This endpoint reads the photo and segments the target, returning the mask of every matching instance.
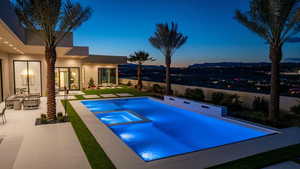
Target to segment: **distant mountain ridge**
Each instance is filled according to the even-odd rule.
[[[254,62],[252,63],[248,62],[250,63],[242,62],[219,62],[217,63],[210,63],[194,64],[187,67],[190,68],[198,68],[215,67],[250,67],[257,66],[261,67],[270,66],[271,64],[272,63],[264,62]]]
[[[265,62],[219,62],[217,63],[207,63],[195,64],[187,66],[186,68],[190,69],[205,68],[225,68],[244,67],[270,67],[271,65],[271,63]],[[162,65],[143,65],[143,68],[148,69],[164,69],[164,66]],[[125,68],[136,68],[137,65],[135,64],[126,64],[124,65],[120,65],[120,67]],[[292,62],[284,62],[280,63],[283,65],[287,65],[300,66],[300,63]],[[177,67],[172,67],[175,68]]]

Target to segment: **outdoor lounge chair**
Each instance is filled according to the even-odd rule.
[[[37,99],[40,105],[40,96],[41,98],[40,93],[31,93],[26,97],[30,100],[31,99]]]
[[[26,110],[34,110],[39,108],[40,103],[40,99],[38,98],[26,98],[28,99],[24,99],[23,102],[23,109]]]
[[[6,108],[5,106],[2,110],[2,113],[1,111],[0,115],[2,118],[2,120],[3,124],[7,122],[5,114]]]
[[[5,108],[10,109],[14,109],[14,106],[17,104],[15,103],[20,104],[21,104],[22,100],[23,99],[18,98],[15,96],[10,96],[6,98],[5,101]]]
[[[36,97],[40,98],[40,93],[30,93],[29,92],[28,97]]]

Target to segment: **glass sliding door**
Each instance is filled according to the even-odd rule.
[[[14,81],[15,93],[23,92],[32,93],[40,93],[41,95],[41,85],[42,87],[41,80],[41,65],[40,61],[14,61]]]
[[[79,90],[80,88],[79,84],[80,84],[79,76],[80,72],[79,74],[79,68],[70,68],[70,89],[73,90]]]
[[[2,73],[2,61],[0,58],[0,101],[2,102],[4,100],[3,95],[3,79],[2,76],[3,78]]]
[[[98,68],[98,84],[103,85],[107,85],[116,84],[116,68]]]
[[[59,71],[59,80],[60,78],[59,83],[59,88],[60,90],[64,90],[65,88],[69,89],[69,75],[68,71],[69,72],[67,68],[60,68]]]
[[[71,90],[80,90],[80,68],[78,67],[57,67],[55,72],[56,86],[59,90],[64,90],[65,88]]]
[[[28,80],[29,92],[32,93],[41,93],[41,85],[42,87],[41,81],[41,77],[40,62],[28,62]]]
[[[110,73],[109,71],[110,75],[109,78],[110,76],[110,83],[115,84],[116,84],[116,69],[110,69]]]

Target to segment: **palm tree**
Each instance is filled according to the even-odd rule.
[[[150,43],[156,48],[160,50],[165,57],[166,71],[166,95],[171,95],[171,88],[170,71],[171,59],[177,49],[179,48],[187,41],[188,37],[183,35],[183,34],[178,32],[178,25],[172,22],[170,26],[166,23],[167,24],[157,24],[156,27],[156,31],[153,36],[149,38]]]
[[[282,48],[284,44],[288,41],[293,39],[296,34],[300,32],[300,19],[299,0],[252,0],[250,3],[250,10],[244,13],[238,10],[235,12],[235,17],[239,22],[262,38],[268,43],[269,47],[269,58],[272,63],[271,72],[271,90],[270,99],[268,120],[273,122],[277,121],[279,115],[280,95],[280,62],[283,56],[282,52]]]
[[[137,86],[138,89],[141,90],[143,85],[142,84],[142,78],[141,80],[142,72],[142,64],[146,62],[147,61],[155,61],[155,59],[151,57],[150,57],[149,53],[142,51],[138,51],[140,52],[135,52],[132,56],[131,54],[128,60],[131,62],[133,62],[138,63],[137,76],[138,81]]]
[[[69,0],[16,0],[15,9],[17,15],[23,26],[28,29],[37,33],[43,41],[45,46],[45,57],[47,64],[47,115],[50,120],[54,119],[56,114],[55,86],[55,64],[57,56],[56,49],[57,46],[65,36],[69,34],[73,30],[78,27],[90,17],[91,13],[91,9],[88,7],[84,8],[78,3],[73,3]]]

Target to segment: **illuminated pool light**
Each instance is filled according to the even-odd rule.
[[[150,152],[141,152],[140,154],[142,158],[146,161],[150,161],[155,159],[159,157],[158,156],[154,154],[155,153],[148,151]]]
[[[128,141],[134,138],[135,136],[132,134],[127,133],[124,133],[120,134],[120,137],[124,140],[128,140]]]

